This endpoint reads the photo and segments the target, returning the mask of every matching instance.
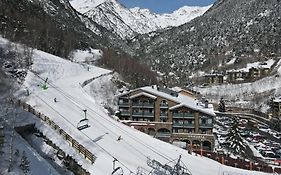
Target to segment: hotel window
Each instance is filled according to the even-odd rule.
[[[167,106],[168,104],[169,103],[165,100],[162,100],[160,104],[162,106]]]
[[[134,108],[133,113],[140,113],[140,109],[135,109]]]
[[[188,120],[188,123],[186,124],[194,124],[194,120]]]
[[[168,110],[166,109],[161,109],[160,111],[160,115],[163,116],[167,116],[168,114]]]
[[[207,134],[207,129],[203,128],[201,130],[202,135],[203,134]]]
[[[200,124],[204,124],[203,125],[207,123],[207,120],[203,118],[204,119],[200,119]]]

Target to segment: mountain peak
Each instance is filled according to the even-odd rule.
[[[78,11],[83,14],[84,13],[85,13],[101,4],[109,0],[71,0],[69,1],[74,8]]]
[[[118,35],[122,38],[131,38],[138,34],[143,34],[147,33],[172,26],[178,26],[188,22],[196,17],[202,15],[206,11],[212,6],[202,7],[183,7],[179,9],[171,14],[157,14],[152,12],[148,9],[144,9],[136,7],[129,9],[124,6],[115,0],[72,0],[71,3],[74,8],[81,13],[87,16],[97,23]]]

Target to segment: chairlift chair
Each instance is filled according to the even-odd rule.
[[[113,164],[113,170],[111,174],[112,175],[123,175],[124,173],[122,168],[118,166],[119,167],[115,167],[116,163],[117,162],[119,161],[115,158],[114,157]]]
[[[80,120],[77,125],[77,129],[80,131],[89,127],[91,126],[87,123],[89,123],[89,120],[85,118],[81,120]]]
[[[115,168],[111,174],[112,175],[123,175],[123,173],[124,173],[122,168],[120,167],[116,167],[118,168]]]

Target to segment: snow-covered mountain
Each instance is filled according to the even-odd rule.
[[[170,14],[156,14],[152,12],[147,9],[141,9],[137,7],[129,9],[125,7],[121,4],[115,0],[73,0],[69,2],[76,10],[92,19],[99,24],[111,31],[112,31],[123,38],[130,38],[137,34],[142,34],[147,33],[165,28],[172,26],[178,26],[188,22],[193,19],[201,15],[207,11],[211,6],[201,7],[189,7],[185,6],[177,10]]]
[[[250,62],[255,62],[262,60],[268,61],[266,58],[281,56],[280,46],[281,32],[281,23],[280,12],[281,4],[276,1],[256,0],[241,0],[237,1],[229,0],[218,0],[205,14],[196,18],[189,22],[177,27],[174,27],[168,30],[154,32],[135,37],[133,42],[129,44],[137,51],[134,55],[141,58],[144,63],[150,64],[153,69],[166,74],[173,74],[177,76],[174,80],[179,80],[178,83],[189,81],[187,77],[196,70],[208,72],[212,69],[217,70],[227,70],[227,62],[235,57],[236,62],[232,67],[238,69]]]
[[[63,140],[62,136],[52,129],[43,129],[42,122],[37,122],[38,118],[31,116],[37,127],[52,141],[59,147],[63,147],[66,154],[72,157],[85,169],[91,174],[100,175],[110,174],[113,172],[112,165],[114,161],[124,174],[149,174],[152,169],[147,162],[148,158],[154,159],[164,165],[173,165],[175,161],[181,156],[181,164],[185,165],[193,175],[218,174],[227,174],[236,175],[240,174],[249,175],[266,175],[266,173],[244,170],[226,166],[207,158],[190,154],[185,150],[168,143],[163,142],[119,122],[110,116],[104,108],[97,96],[91,96],[90,90],[99,93],[106,90],[106,88],[101,88],[107,78],[110,82],[111,76],[110,71],[94,66],[72,62],[50,54],[35,49],[33,53],[33,60],[32,71],[29,71],[22,86],[15,95],[25,101],[39,111],[46,115],[60,127],[81,143],[97,157],[93,164],[77,152],[70,147],[70,143]],[[76,129],[77,125],[83,116],[83,109],[88,109],[87,115],[90,127],[80,131]],[[84,60],[80,57],[88,58],[87,54],[81,51],[74,54],[74,60]],[[39,85],[45,82],[40,77],[48,77],[48,89],[43,89]],[[9,43],[7,40],[0,38],[0,45],[4,46]],[[81,84],[90,79],[94,80],[82,88]],[[25,96],[26,89],[30,90],[29,96]],[[122,140],[117,140],[118,136],[122,136]],[[21,120],[22,116],[16,119]],[[54,102],[55,97],[58,101]],[[30,166],[37,166],[32,164]]]

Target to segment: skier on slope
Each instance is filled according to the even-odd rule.
[[[122,139],[121,135],[120,135],[117,140],[118,141],[120,141]]]

